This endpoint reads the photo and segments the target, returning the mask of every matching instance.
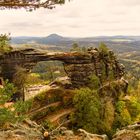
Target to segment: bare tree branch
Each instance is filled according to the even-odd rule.
[[[64,4],[66,0],[0,0],[0,9],[7,9],[5,8],[12,9],[24,8],[27,9],[34,10],[38,8],[42,8],[40,7],[51,9],[55,7],[55,5],[60,4]]]

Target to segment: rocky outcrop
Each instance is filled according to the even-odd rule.
[[[49,131],[45,130],[42,126],[38,125],[34,122],[29,120],[26,120],[21,123],[13,124],[8,124],[7,127],[6,127],[1,130],[0,131],[0,140],[108,140],[108,139],[107,135],[103,135],[93,134],[89,133],[82,129],[79,129],[76,133],[76,134],[71,130],[69,130],[65,127],[59,127],[51,131]]]
[[[113,136],[113,140],[139,140],[140,138],[140,124],[138,123],[137,123],[133,125],[130,125],[121,130],[118,130],[116,134]]]
[[[108,140],[108,139],[107,135],[103,135],[93,134],[89,133],[82,129],[79,129],[76,133],[76,135],[72,130],[68,130],[68,129],[64,127],[60,127],[60,128],[50,133],[46,136],[50,138],[50,140]]]
[[[77,53],[73,54],[73,60],[69,60],[64,61],[64,67],[67,74],[71,79],[72,84],[76,86],[86,86],[88,85],[90,80],[89,80],[92,75],[96,75],[100,80],[101,84],[102,83],[104,79],[109,80],[111,74],[113,79],[120,79],[124,74],[124,66],[120,64],[119,63],[114,54],[112,51],[109,51],[107,56],[102,56],[102,53],[97,50],[98,49],[94,49],[84,54]]]
[[[43,127],[40,127],[42,126],[36,124],[36,123],[29,120],[26,120],[21,123],[13,124],[9,124],[8,123],[7,128],[3,128],[3,130],[0,130],[0,140],[42,140],[44,139],[42,131],[43,131]]]
[[[0,56],[1,74],[1,76],[8,79],[12,79],[15,72],[15,68],[16,66],[20,66],[25,68],[28,70],[32,69],[32,67],[36,65],[37,62],[44,61],[56,60],[61,61],[64,63],[64,68],[73,85],[77,87],[81,86],[85,85],[84,86],[88,85],[90,78],[93,74],[100,78],[101,84],[105,78],[106,80],[110,78],[110,74],[114,79],[120,79],[124,74],[124,69],[123,65],[119,64],[119,63],[114,54],[112,51],[108,51],[108,54],[104,54],[97,49],[90,49],[86,52],[79,52],[55,53],[42,52],[37,50],[31,49],[26,49],[24,50],[19,50],[13,51],[9,53],[5,53],[5,54]]]

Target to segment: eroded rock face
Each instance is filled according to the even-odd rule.
[[[117,130],[119,131],[113,136],[113,140],[139,140],[140,138],[140,124],[133,124],[135,125],[130,125],[121,130]]]
[[[90,80],[89,80],[92,75],[96,75],[100,80],[101,82],[106,79],[107,80],[111,79],[111,76],[116,80],[121,78],[124,74],[124,67],[121,63],[120,65],[114,54],[112,51],[109,51],[108,55],[104,56],[102,56],[101,51],[100,53],[97,49],[93,49],[83,55],[83,54],[78,53],[73,54],[73,60],[68,60],[64,61],[64,67],[67,74],[71,79],[72,84],[76,86],[87,86]]]
[[[112,51],[109,51],[108,54],[104,54],[96,49],[92,49],[87,52],[84,53],[82,52],[54,53],[41,52],[37,50],[31,49],[24,49],[26,50],[13,51],[9,53],[5,54],[0,57],[1,72],[1,76],[2,76],[6,79],[12,79],[15,72],[15,68],[16,66],[20,66],[25,68],[28,70],[32,69],[32,67],[36,65],[37,62],[44,61],[56,60],[61,61],[64,63],[64,68],[68,76],[71,80],[72,84],[78,87],[83,85],[87,86],[90,78],[93,74],[100,78],[101,84],[104,79],[109,79],[111,75],[114,79],[120,79],[124,74],[124,69],[123,65],[119,64],[119,63],[114,54]]]

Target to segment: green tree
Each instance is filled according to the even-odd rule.
[[[106,43],[105,45],[102,41],[99,45],[99,48],[98,49],[100,53],[104,55],[108,55],[109,54],[109,50],[107,46],[106,47]]]
[[[81,50],[81,49],[77,43],[73,43],[72,46],[71,50],[69,51],[75,51],[80,52]]]
[[[101,105],[98,95],[96,91],[93,91],[88,88],[83,88],[81,89],[76,91],[76,95],[74,97],[74,104],[77,111],[76,111],[75,115],[74,119],[75,118],[74,122],[78,124],[76,125],[80,128],[82,128],[88,131],[93,133],[97,133],[98,131],[99,125],[101,121],[100,118],[100,113]]]
[[[13,82],[15,86],[16,86],[18,91],[17,92],[19,95],[20,93],[20,97],[23,101],[25,99],[24,90],[27,82],[28,74],[27,70],[21,67],[16,67],[16,74],[15,72]]]
[[[140,100],[136,97],[132,96],[134,97],[131,97],[129,101],[126,102],[126,105],[129,112],[133,121],[136,122],[134,121],[139,121],[140,117]]]
[[[87,48],[84,46],[81,48],[82,52],[86,52],[85,53],[87,52]]]
[[[132,120],[131,121],[131,116],[127,108],[126,103],[127,102],[122,101],[118,101],[116,104],[116,108],[115,106],[116,110],[116,114],[114,124],[115,128],[120,128],[128,125],[131,124]]]
[[[0,37],[0,53],[3,53],[8,52],[12,50],[11,46],[9,45],[10,39],[9,35],[3,34],[1,34]]]
[[[90,79],[88,87],[90,87],[92,89],[99,89],[100,85],[101,85],[99,77],[98,77],[94,74],[93,73],[90,77]]]
[[[101,42],[98,49],[99,50],[101,62],[99,63],[102,63],[102,67],[103,65],[102,70],[102,74],[101,78],[102,82],[103,82],[108,79],[109,79],[109,72],[110,70],[109,65],[111,65],[112,58],[111,58],[109,49],[107,48],[109,47],[105,46],[107,45]]]

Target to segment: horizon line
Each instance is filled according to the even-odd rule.
[[[60,36],[66,38],[92,38],[96,37],[94,38],[99,37],[119,37],[117,36],[123,37],[127,37],[125,36],[130,37],[140,37],[140,35],[104,35],[90,36],[84,36],[86,37],[80,36],[82,37],[78,36],[65,36],[55,33],[50,34],[45,36],[35,36],[29,35],[25,36],[27,35],[23,36],[25,35],[11,36],[11,38],[22,37],[34,37],[43,38],[47,37],[51,35],[55,35],[54,34],[58,36]]]

